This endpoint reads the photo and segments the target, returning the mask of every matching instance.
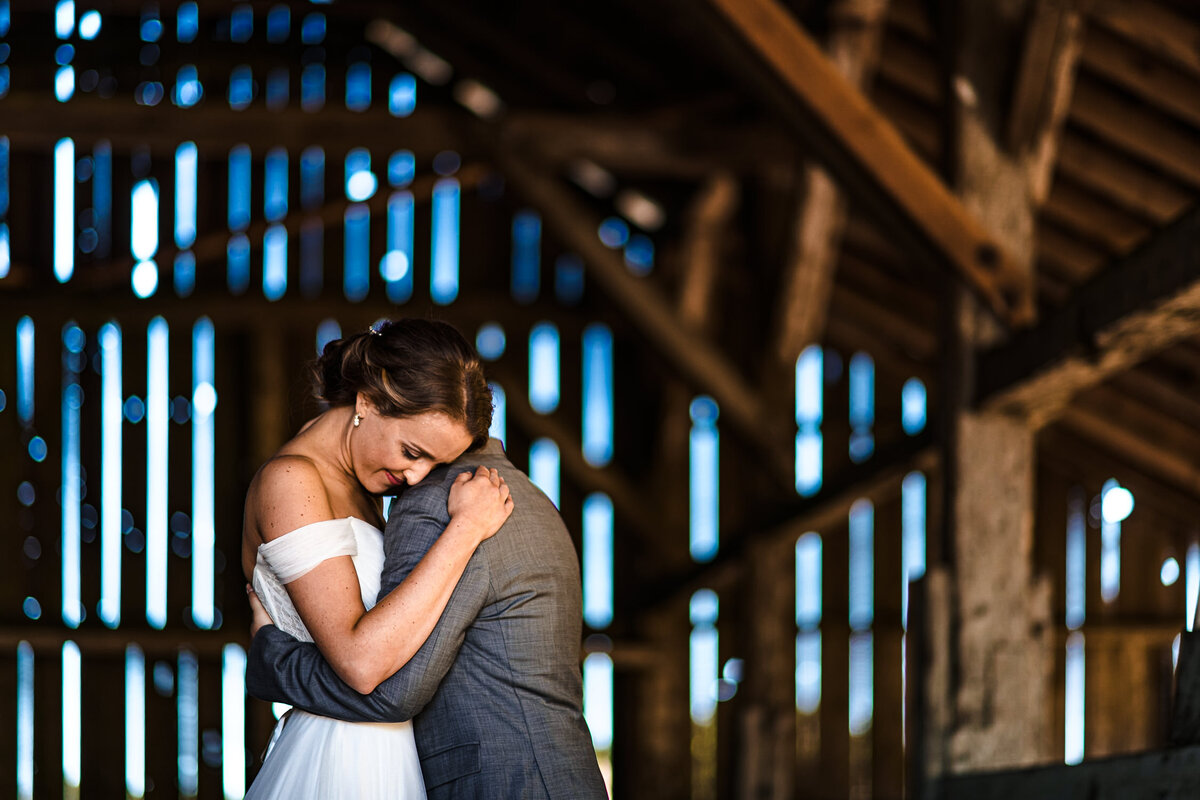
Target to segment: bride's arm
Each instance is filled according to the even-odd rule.
[[[450,522],[435,544],[403,583],[367,612],[363,606],[358,578],[349,555],[330,558],[284,587],[323,656],[346,683],[360,693],[368,693],[408,661],[430,635],[476,547],[499,529],[513,508],[507,487],[496,473],[482,467],[474,473],[464,473],[457,478],[450,499]],[[260,530],[267,541],[311,523],[334,517],[318,472],[307,459],[280,459],[264,467],[259,487]]]

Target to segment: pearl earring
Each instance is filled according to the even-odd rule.
[[[353,426],[357,428],[360,426],[362,419],[360,415],[356,413],[353,419]]]

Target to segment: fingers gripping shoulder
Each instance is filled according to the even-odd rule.
[[[266,462],[254,479],[254,496],[259,528],[264,540],[270,540],[308,524],[332,518],[332,511],[323,479],[317,466],[309,459],[303,456],[288,455],[276,457]]]

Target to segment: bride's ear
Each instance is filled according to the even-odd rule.
[[[355,413],[361,417],[366,417],[375,412],[375,407],[368,397],[360,391],[356,393],[355,408]]]

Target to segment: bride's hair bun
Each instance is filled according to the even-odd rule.
[[[421,319],[401,319],[380,324],[374,329],[329,342],[312,366],[315,397],[334,406],[354,404],[358,392],[363,393],[383,416],[408,417],[431,411],[438,411],[463,424],[472,438],[471,450],[486,444],[492,416],[492,397],[479,356],[457,329],[445,322]]]

